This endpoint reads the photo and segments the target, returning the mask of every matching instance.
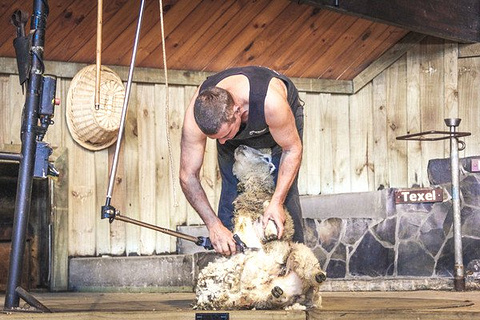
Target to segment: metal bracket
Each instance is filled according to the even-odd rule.
[[[18,295],[31,306],[35,308],[38,312],[47,313],[52,313],[52,311],[33,296],[25,290],[19,286],[15,290]]]
[[[460,151],[464,150],[466,146],[464,142],[457,138],[468,136],[472,134],[469,132],[458,132],[440,131],[433,130],[401,136],[396,138],[397,140],[418,141],[435,141],[444,140],[452,138],[456,138],[459,144],[458,150]]]
[[[400,136],[395,139],[400,140],[406,140],[429,141],[433,141],[449,139],[449,138],[454,137],[458,138],[460,137],[469,136],[472,134],[469,132],[454,132],[454,133],[447,131],[442,131],[430,130],[432,131],[427,131],[413,134],[403,135],[405,136]],[[438,137],[426,137],[430,135],[441,135]]]

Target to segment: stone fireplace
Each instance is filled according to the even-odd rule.
[[[437,159],[429,161],[428,172],[431,187],[442,187],[444,194],[443,201],[434,203],[395,204],[395,189],[386,189],[373,192],[323,196],[316,196],[304,203],[313,202],[304,210],[306,243],[312,248],[327,272],[328,278],[367,281],[383,279],[452,279],[454,275],[453,211],[451,196],[451,182],[450,159]],[[480,266],[480,172],[471,172],[471,158],[460,159],[460,183],[463,259],[467,282],[474,287],[480,286],[480,278],[478,270]],[[411,287],[409,281],[407,287],[396,287],[396,289],[419,289],[423,287]],[[383,289],[366,287],[363,281],[361,289]],[[433,286],[421,282],[425,288]]]

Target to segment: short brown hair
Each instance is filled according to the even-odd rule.
[[[201,91],[196,100],[194,106],[194,116],[197,124],[202,132],[207,135],[217,134],[222,124],[232,122],[234,119],[233,115],[234,111],[234,102],[230,93],[226,90],[216,87],[211,87]]]

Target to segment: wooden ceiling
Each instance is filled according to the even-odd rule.
[[[166,51],[168,68],[173,70],[218,71],[232,66],[253,65],[262,65],[270,67],[292,77],[299,77],[342,80],[351,80],[394,45],[408,33],[407,29],[369,20],[323,8],[288,0],[163,0]],[[47,22],[45,60],[88,63],[95,63],[97,8],[97,0],[49,0],[50,10]],[[102,64],[129,66],[140,4],[140,0],[112,0],[104,2],[103,15]],[[162,43],[159,4],[159,0],[146,0],[146,5],[137,58],[135,66],[162,68]],[[0,0],[0,57],[15,57],[12,42],[16,31],[9,21],[14,10],[21,9],[31,14],[33,0]]]

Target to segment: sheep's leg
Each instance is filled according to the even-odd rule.
[[[253,224],[253,228],[255,229],[257,236],[263,243],[278,239],[277,234],[277,228],[275,223],[271,220],[269,220],[265,229],[263,227],[262,219],[261,217],[256,220],[255,220]]]
[[[269,220],[266,227],[264,231],[264,241],[269,242],[267,241],[277,240],[278,238],[278,232],[277,227],[274,221],[273,220]]]
[[[287,262],[287,267],[294,271],[298,273],[300,277],[310,283],[310,285],[320,284],[326,280],[326,273],[320,268],[319,263],[317,259],[308,247],[307,248],[304,244],[296,243],[292,246],[292,251]]]
[[[276,225],[274,221],[273,220],[269,220],[266,226],[263,231],[263,241],[266,242],[279,239],[278,238],[278,230]],[[271,201],[266,200],[263,204],[263,209],[265,210],[268,206],[270,202]],[[261,222],[261,218],[259,218],[260,223]]]
[[[325,281],[326,279],[326,274],[324,272],[320,272],[315,275],[315,279],[319,284]]]
[[[311,288],[307,291],[305,299],[305,305],[310,308],[321,308],[322,306],[322,297],[320,291],[318,287],[314,288]]]
[[[283,295],[283,291],[279,286],[275,286],[271,291],[272,295],[276,298],[278,299],[279,298]]]

